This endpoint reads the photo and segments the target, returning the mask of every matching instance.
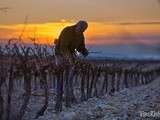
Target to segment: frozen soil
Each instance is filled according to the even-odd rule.
[[[58,114],[55,113],[54,108],[53,98],[50,98],[49,106],[48,107],[44,115],[39,117],[37,120],[160,120],[160,78],[158,78],[151,83],[147,85],[125,89],[115,93],[111,96],[106,95],[100,98],[92,98],[87,101],[77,104],[71,106],[73,107],[69,108],[64,108],[62,112]],[[24,120],[36,120],[34,119],[36,112],[41,108],[40,104],[44,103],[43,102],[43,97],[40,99],[35,99],[35,95],[34,97],[32,96],[26,113],[23,119]],[[152,111],[159,112],[159,117],[144,117],[140,116],[141,111],[148,112]],[[49,94],[53,94],[55,93],[51,93]]]

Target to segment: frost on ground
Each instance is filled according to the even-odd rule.
[[[92,98],[82,103],[74,105],[73,104],[71,108],[66,108],[60,113],[55,115],[53,99],[51,97],[50,100],[49,106],[48,108],[44,115],[38,118],[37,120],[144,120],[142,119],[151,120],[160,120],[160,78],[159,78],[150,83],[150,84],[137,87],[130,88],[128,89],[124,89],[119,92],[114,93],[113,96],[107,96],[107,95],[100,98]],[[40,108],[38,105],[38,103],[36,107],[36,103],[43,101],[43,100],[38,101],[34,101],[34,99],[31,99],[30,106],[32,106],[32,110],[28,108],[27,112],[25,115],[24,120],[33,120],[33,113],[35,116],[35,111]],[[158,112],[159,110],[159,119],[158,117],[154,117],[146,118],[140,117],[140,114],[142,111],[147,112],[153,111]]]

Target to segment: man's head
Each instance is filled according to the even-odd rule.
[[[76,24],[76,33],[80,34],[84,32],[87,28],[88,27],[88,23],[85,21],[82,20],[80,21]]]

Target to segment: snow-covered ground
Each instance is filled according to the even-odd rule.
[[[65,108],[61,113],[57,114],[55,114],[54,107],[53,98],[50,98],[50,101],[49,106],[47,110],[44,115],[40,117],[36,120],[160,120],[160,78],[158,78],[151,83],[147,85],[125,89],[115,93],[114,94],[113,96],[109,96],[107,95],[100,98],[92,98],[85,102],[74,105],[73,104],[71,108]],[[37,99],[32,98],[29,106],[32,106],[32,110],[28,108],[26,113],[24,117],[24,120],[35,120],[34,117],[35,117],[35,113],[39,107],[37,103],[39,103],[43,101],[42,99],[37,100]],[[147,118],[146,117],[147,115],[151,117]]]

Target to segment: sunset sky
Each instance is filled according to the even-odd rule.
[[[61,30],[66,26],[75,24],[78,20],[83,19],[89,21],[89,27],[85,34],[86,36],[86,43],[95,44],[131,44],[139,43],[148,44],[155,44],[160,43],[160,0],[0,0],[0,40],[6,40],[10,38],[18,38],[21,34],[24,29],[23,37],[27,42],[32,38],[36,38],[38,43],[52,43],[55,38],[57,38]],[[27,24],[24,25],[25,20]]]

